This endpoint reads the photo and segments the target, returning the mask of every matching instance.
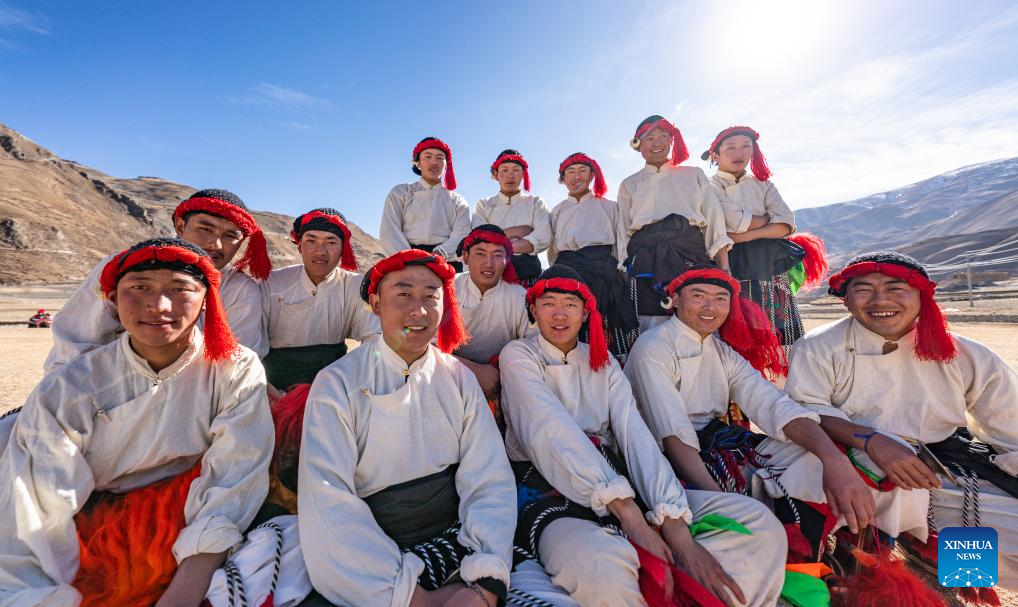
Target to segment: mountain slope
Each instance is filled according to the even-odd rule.
[[[0,284],[51,283],[81,279],[105,255],[150,237],[173,235],[172,212],[178,202],[199,189],[153,177],[126,179],[112,177],[98,170],[59,157],[12,129],[0,123]],[[300,262],[296,249],[287,236],[294,218],[275,213],[252,211],[266,235],[273,264],[277,267]],[[350,224],[354,249],[363,269],[381,257],[380,243],[354,224]]]

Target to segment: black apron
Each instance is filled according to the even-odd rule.
[[[662,287],[691,266],[710,263],[701,229],[691,226],[686,218],[677,214],[670,214],[660,221],[644,226],[632,235],[627,248],[629,256],[626,262],[630,277],[636,280],[637,305],[640,315],[670,316],[674,311],[662,308],[660,304],[663,298]]]
[[[277,388],[284,390],[296,384],[305,383],[312,383],[317,373],[346,354],[347,348],[345,341],[337,344],[321,344],[308,346],[277,348],[272,348],[262,361],[266,374],[267,381]]]
[[[430,253],[434,252],[434,249],[439,245],[435,244],[429,245],[411,244],[411,249],[421,250]],[[447,263],[458,273],[463,271],[463,266],[461,262],[447,259]]]

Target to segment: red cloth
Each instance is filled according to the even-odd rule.
[[[201,473],[201,460],[193,468],[179,475],[121,495],[105,494],[95,496],[74,518],[79,538],[80,566],[72,584],[83,596],[82,607],[129,606],[148,606],[154,604],[167,588],[177,568],[172,546],[185,525],[184,508],[191,483]]]

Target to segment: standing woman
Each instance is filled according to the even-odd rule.
[[[521,285],[525,287],[533,284],[541,273],[542,267],[537,255],[547,249],[551,242],[552,235],[549,211],[543,200],[539,197],[530,195],[530,180],[528,163],[516,149],[505,149],[498,156],[491,166],[491,177],[499,183],[499,192],[494,196],[479,201],[475,208],[472,223],[474,227],[486,224],[496,225],[504,230],[514,247],[512,261]]]
[[[553,237],[548,252],[549,263],[568,265],[577,272],[595,295],[603,321],[610,351],[623,363],[639,332],[639,320],[626,275],[619,269],[620,247],[618,236],[619,210],[617,202],[605,198],[607,185],[601,169],[595,160],[582,152],[577,152],[564,159],[559,167],[559,181],[567,187],[568,197],[553,208],[551,217]],[[581,341],[589,337],[581,332]]]
[[[735,244],[729,254],[732,274],[741,281],[743,296],[750,298],[763,308],[787,353],[790,346],[804,334],[803,324],[793,295],[803,283],[793,277],[804,268],[806,286],[822,281],[827,269],[823,242],[812,234],[795,234],[795,217],[770,179],[771,172],[758,143],[759,133],[746,126],[733,126],[721,131],[701,158],[717,166],[719,171],[711,178],[711,184],[724,210],[728,235]]]

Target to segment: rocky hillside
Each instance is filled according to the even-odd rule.
[[[151,177],[124,179],[109,176],[98,170],[59,157],[5,125],[0,124],[0,284],[50,283],[80,280],[104,255],[149,237],[173,235],[171,216],[174,207],[198,188]],[[276,267],[300,262],[295,249],[288,237],[293,218],[275,213],[254,211],[254,215],[266,234],[273,263]],[[354,249],[363,269],[381,257],[380,242],[351,223]]]
[[[939,243],[948,246],[970,241],[973,246],[984,246],[1001,241],[998,234],[988,240],[984,232],[1012,228],[1011,233],[1018,229],[1018,157],[965,167],[898,189],[855,200],[795,211],[799,230],[817,233],[824,238],[831,254],[841,256],[877,248],[899,248],[926,241],[921,251],[935,253]],[[979,235],[972,238],[954,238],[960,235]],[[940,240],[950,237],[950,242]]]

